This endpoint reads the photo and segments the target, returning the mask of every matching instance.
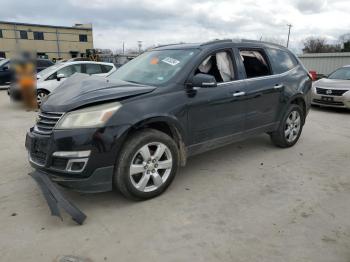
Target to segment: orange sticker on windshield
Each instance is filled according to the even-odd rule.
[[[151,64],[153,65],[158,64],[159,60],[157,57],[155,57],[151,59],[150,64]]]

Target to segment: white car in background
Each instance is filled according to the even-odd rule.
[[[350,65],[348,65],[337,69],[327,77],[319,80],[313,83],[312,92],[312,104],[327,107],[347,108],[350,109]]]
[[[47,68],[43,70],[37,74],[37,100],[39,105],[46,96],[57,88],[65,79],[69,77],[75,73],[82,73],[90,75],[106,76],[117,69],[112,63],[99,62],[87,61],[74,61],[70,62],[59,63]]]

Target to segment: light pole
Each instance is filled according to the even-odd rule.
[[[139,55],[141,53],[142,43],[142,41],[137,41],[138,43]]]
[[[289,45],[290,35],[292,24],[287,24],[288,28],[289,26],[288,32],[287,45],[286,45],[288,49]]]

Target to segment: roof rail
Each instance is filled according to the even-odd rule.
[[[211,41],[205,42],[199,45],[202,46],[211,44],[220,43],[232,43],[232,39],[220,39],[222,40],[218,39],[216,39]]]

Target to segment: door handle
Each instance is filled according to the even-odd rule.
[[[274,87],[274,89],[279,89],[283,88],[283,85],[281,84],[276,84]]]
[[[245,92],[241,91],[242,92],[237,92],[233,93],[233,96],[236,97],[244,96],[245,94]]]

